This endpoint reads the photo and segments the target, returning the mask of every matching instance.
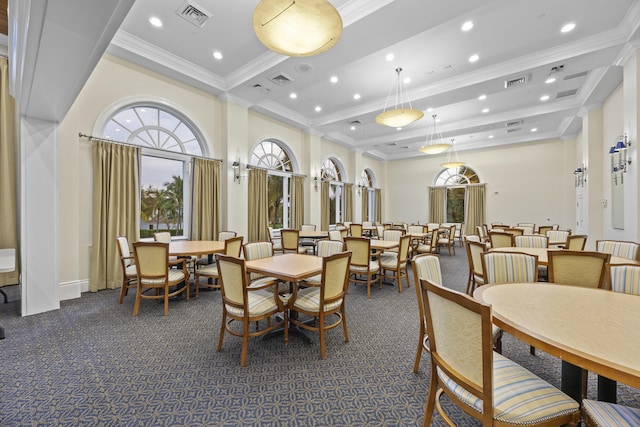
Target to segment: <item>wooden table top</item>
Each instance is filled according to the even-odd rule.
[[[224,252],[225,241],[199,241],[179,240],[177,241],[171,241],[169,245],[169,255],[174,256],[188,256],[209,254],[220,253]]]
[[[310,255],[291,253],[286,253],[249,261],[246,261],[246,268],[248,272],[259,273],[264,275],[278,278],[285,281],[297,282],[322,272],[322,257]]]
[[[491,305],[495,324],[507,332],[524,341],[565,361],[616,381],[640,388],[640,302],[640,296],[597,289],[546,283],[518,283],[514,284],[485,285],[478,288],[474,293],[475,298]]]
[[[562,250],[564,249],[552,248],[537,248],[515,247],[503,247],[499,248],[493,248],[489,251],[508,252],[515,252],[529,254],[538,256],[538,261],[539,265],[548,265],[548,257],[547,255],[548,251],[553,251]],[[610,260],[610,264],[633,264],[638,262],[626,258],[615,256],[611,256]]]
[[[396,248],[400,245],[398,241],[385,240],[377,239],[372,239],[369,241],[371,241],[370,245],[371,249],[382,250],[386,250]]]

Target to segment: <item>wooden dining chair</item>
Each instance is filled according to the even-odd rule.
[[[317,242],[317,256],[323,257],[327,257],[344,251],[345,245],[343,241],[337,240],[321,240]],[[302,282],[303,286],[320,286],[321,282],[321,274],[319,274],[306,279]]]
[[[398,292],[402,293],[402,278],[406,279],[407,287],[411,287],[408,276],[408,261],[411,238],[411,235],[402,235],[399,240],[399,245],[397,251],[384,251],[379,258],[379,263],[381,271],[381,280],[387,279],[396,280],[398,287]]]
[[[300,245],[299,238],[299,230],[291,229],[282,229],[280,232],[281,235],[283,252],[286,253],[307,253],[307,247]]]
[[[548,274],[550,283],[596,288],[602,288],[605,280],[606,266],[612,255],[600,252],[584,251],[555,250],[548,252]]]
[[[325,337],[326,331],[334,328],[342,324],[345,342],[349,342],[345,305],[345,298],[347,293],[351,252],[341,252],[323,258],[323,264],[320,285],[306,288],[294,288],[294,293],[288,301],[289,308],[297,313],[317,318],[317,322],[311,323],[303,321],[291,315],[290,322],[300,328],[319,332],[320,350],[321,360],[326,357],[326,341]],[[328,323],[330,316],[335,316],[335,321]]]
[[[130,250],[128,239],[122,236],[116,238],[120,259],[122,274],[122,284],[118,302],[118,304],[122,304],[124,297],[128,294],[128,290],[137,288],[137,270],[134,257]]]
[[[600,427],[604,426],[627,427],[635,427],[640,426],[640,409],[614,403],[587,399],[582,399],[582,413],[585,427]]]
[[[586,235],[569,235],[567,238],[567,242],[566,249],[577,251],[581,251],[584,250],[588,236]]]
[[[510,247],[514,247],[514,236],[509,233],[494,231],[489,231],[488,236],[491,248]]]
[[[349,227],[350,233],[349,233],[351,237],[362,237],[362,224],[352,223],[351,223]]]
[[[632,294],[636,295],[640,295],[640,265],[636,264],[608,264],[607,271],[608,269],[608,275],[607,273],[609,287],[612,291]]]
[[[611,240],[596,240],[596,250],[599,252],[607,253],[615,256],[629,259],[635,261],[640,261],[640,243],[627,241]]]
[[[484,243],[467,240],[465,246],[467,254],[467,258],[469,267],[469,274],[467,283],[466,292],[468,295],[472,295],[476,288],[484,284],[484,277],[481,254],[486,251],[486,246]]]
[[[199,289],[202,287],[210,289],[220,289],[219,280],[219,273],[216,263],[212,263],[196,269],[194,277],[195,293],[195,298],[199,299]],[[224,254],[228,256],[239,257],[242,249],[242,245],[244,237],[242,235],[237,237],[232,237],[225,240]],[[207,282],[202,283],[200,280],[202,278],[207,279]]]
[[[270,285],[266,284],[259,286],[249,286],[245,263],[245,259],[218,254],[216,255],[222,299],[222,319],[217,351],[222,351],[225,331],[231,334],[242,338],[240,366],[246,366],[249,338],[263,335],[288,324],[288,312],[278,295],[269,289]],[[271,322],[277,313],[282,313],[284,320],[277,322]],[[284,328],[285,342],[287,339],[288,328]],[[234,327],[234,323],[241,323],[241,328]],[[254,329],[249,329],[252,324],[256,325]],[[262,322],[267,324],[262,326]]]
[[[429,339],[431,370],[428,396],[422,426],[430,426],[435,409],[450,427],[455,425],[439,402],[443,394],[464,412],[481,422],[483,426],[506,425],[556,426],[567,425],[576,426],[580,420],[579,404],[561,391],[511,360],[493,351],[492,342],[492,317],[491,306],[480,302],[466,295],[425,280],[420,280]]]
[[[443,283],[439,257],[437,254],[422,254],[413,258],[412,263],[412,267],[417,297],[419,313],[419,327],[418,344],[413,369],[413,373],[418,373],[419,367],[421,360],[423,350],[429,353],[430,349],[428,343],[428,338],[426,322],[426,316],[424,312],[424,305],[422,301],[422,293],[420,285],[420,280],[428,280],[435,284],[442,285]]]
[[[243,256],[248,261],[274,256],[273,244],[270,242],[251,242],[243,245]],[[257,273],[249,273],[249,286],[254,287],[261,288],[265,285],[269,285],[271,286],[279,284],[281,282],[278,278],[264,275]],[[284,284],[278,287],[278,293],[288,291],[288,287]]]
[[[345,240],[345,249],[352,252],[350,268],[350,280],[354,285],[361,284],[366,284],[367,288],[367,298],[370,299],[371,295],[370,288],[372,283],[378,282],[380,290],[382,286],[379,263],[377,259],[371,259],[371,243],[370,239],[363,237],[347,237]],[[360,278],[364,275],[364,279]]]

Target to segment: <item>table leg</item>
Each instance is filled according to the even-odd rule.
[[[617,403],[617,382],[609,379],[605,377],[598,375],[598,388],[597,399],[600,401],[604,401],[613,403]]]
[[[564,393],[578,402],[581,402],[582,398],[582,368],[567,362],[563,360],[561,370],[561,388]]]

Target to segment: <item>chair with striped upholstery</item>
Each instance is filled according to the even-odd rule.
[[[438,236],[439,230],[436,228],[428,232],[430,236],[421,241],[415,241],[412,251],[415,254],[433,254],[438,252],[438,245],[437,247],[438,240]]]
[[[640,295],[640,265],[636,264],[608,264],[608,274],[611,291]]]
[[[384,230],[383,232],[382,239],[385,240],[391,241],[400,242],[400,238],[405,234],[404,230],[394,229],[390,229],[392,230]],[[397,252],[399,248],[390,248],[392,249],[385,250],[385,252]]]
[[[120,236],[116,238],[120,258],[122,273],[122,285],[120,294],[118,304],[122,304],[124,298],[127,294],[129,289],[133,289],[137,288],[137,271],[134,258],[130,251],[128,240],[126,237]]]
[[[199,299],[199,289],[202,287],[210,289],[219,289],[220,287],[218,282],[219,276],[218,268],[216,263],[212,263],[196,269],[194,276],[195,292],[195,298]],[[228,256],[239,257],[242,249],[243,236],[236,237],[231,237],[224,240],[225,244],[224,250],[224,254]],[[201,283],[199,279],[204,278],[211,282]]]
[[[423,423],[423,427],[430,426],[434,410],[438,411],[448,425],[455,425],[446,413],[440,402],[443,393],[463,411],[481,422],[483,426],[501,425],[558,426],[565,425],[576,426],[580,420],[579,404],[559,390],[516,363],[492,350],[492,319],[491,306],[480,302],[464,294],[435,284],[427,280],[421,280],[422,298],[426,315],[431,355],[431,372],[429,390]]]
[[[567,230],[551,230],[546,232],[546,234],[549,239],[549,244],[548,244],[550,248],[562,248],[566,247],[568,237],[571,233]]]
[[[638,243],[627,241],[605,240],[598,240],[596,243],[596,250],[599,252],[607,253],[615,256],[629,259],[635,261],[640,261],[640,244]]]
[[[486,251],[486,244],[479,242],[475,242],[467,238],[466,243],[466,249],[469,268],[469,274],[466,291],[467,295],[472,295],[473,291],[479,286],[484,284],[484,277],[481,254]]]
[[[244,245],[243,248],[243,256],[247,261],[274,256],[273,244],[270,242],[252,242]],[[280,280],[274,277],[266,276],[257,273],[250,273],[249,275],[250,287],[261,287],[264,285],[276,285]],[[288,286],[285,290],[288,291]]]
[[[340,230],[330,230],[328,233],[328,237],[330,240],[337,241],[343,241],[343,238]]]
[[[515,236],[514,241],[515,247],[541,248],[548,248],[548,236],[536,235],[531,234],[529,235]]]
[[[524,232],[524,234],[534,234],[536,229],[535,224],[536,223],[517,223],[516,227],[518,228],[522,228]]]
[[[553,226],[549,225],[542,225],[538,227],[538,229],[537,233],[543,235],[547,236],[547,231],[549,231],[553,229]]]
[[[217,351],[222,351],[223,342],[225,331],[235,336],[242,337],[240,364],[243,368],[246,364],[248,349],[248,338],[263,335],[281,326],[288,324],[288,313],[279,297],[268,289],[268,284],[259,287],[251,286],[247,283],[247,277],[245,259],[217,254],[216,258],[220,278],[222,301],[222,319]],[[284,320],[280,322],[271,322],[277,313],[283,313]],[[288,329],[284,328],[285,343],[288,337]],[[233,327],[234,323],[241,323],[243,327]],[[260,327],[261,320],[266,322],[265,327]],[[249,327],[250,324],[256,324],[255,329]]]
[[[323,257],[327,257],[344,251],[345,242],[338,240],[319,240],[317,243],[317,256]],[[321,274],[319,274],[306,279],[301,283],[305,286],[319,286],[321,283]]]
[[[420,279],[427,280],[439,285],[443,284],[439,258],[438,254],[422,254],[413,258],[412,262],[412,266],[416,290],[420,316],[419,337],[417,350],[415,358],[413,372],[418,373],[419,367],[421,360],[423,349],[429,353],[428,339],[426,321],[422,299],[422,294],[420,286]]]
[[[402,292],[402,279],[405,278],[408,288],[410,285],[408,274],[408,261],[411,237],[410,235],[404,235],[400,237],[398,249],[395,252],[391,251],[384,251],[379,258],[379,263],[381,271],[382,280],[386,278],[397,281],[399,294]]]
[[[603,401],[597,401],[586,399],[582,399],[582,411],[584,418],[585,427],[601,427],[605,426],[628,427],[635,427],[640,425],[640,409],[621,405]]]
[[[269,235],[269,239],[272,244],[273,251],[276,252],[283,252],[282,241],[279,231],[274,230],[272,227],[268,227]]]
[[[208,266],[206,265],[213,267],[209,270],[213,273],[216,269],[215,264],[215,258],[213,258],[211,265],[209,262],[209,255],[197,258],[196,266]],[[233,238],[237,236],[237,232],[233,231],[220,231],[216,240],[225,242],[228,238],[229,239]],[[241,249],[241,243],[240,245],[240,251]],[[239,256],[239,254],[235,256]]]
[[[377,259],[372,260],[371,257],[370,239],[363,237],[347,237],[345,240],[345,247],[347,251],[352,251],[350,270],[350,281],[355,285],[362,283],[367,285],[367,299],[371,298],[370,290],[372,282],[378,282],[381,290],[382,285],[380,271],[380,266]],[[374,281],[373,278],[374,276],[377,276]],[[360,278],[365,275],[365,278]]]

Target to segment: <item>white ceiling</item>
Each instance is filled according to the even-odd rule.
[[[253,10],[259,0],[136,0],[122,21],[131,0],[122,0],[104,26],[116,32],[106,51],[202,89],[299,128],[385,161],[423,155],[417,151],[431,131],[434,113],[441,121],[437,127],[445,139],[454,138],[458,151],[496,145],[521,143],[544,139],[574,137],[580,130],[583,111],[598,107],[622,81],[622,64],[639,46],[640,0],[499,0],[479,2],[475,0],[331,0],[343,18],[344,28],[339,44],[324,54],[305,58],[288,57],[271,52],[259,42],[251,27]],[[425,118],[400,130],[375,124],[375,116],[384,109],[390,89],[396,83],[395,67],[403,67],[403,76],[412,78],[405,86],[413,107],[425,111]],[[200,28],[176,13],[187,2],[211,16]],[[74,10],[70,22],[86,22],[75,31],[95,33],[95,16],[78,16]],[[46,16],[54,9],[63,10],[86,1],[49,0]],[[527,83],[505,90],[505,81],[526,76]],[[281,86],[270,80],[280,73],[293,80]],[[576,29],[563,35],[559,29],[568,22],[575,22]],[[164,22],[161,28],[152,27],[147,20],[154,15]],[[472,31],[462,32],[460,26],[469,19],[475,23]],[[474,53],[481,57],[476,63],[469,63],[467,58]],[[224,54],[222,61],[212,58],[214,49]],[[551,73],[557,80],[552,84],[544,84]],[[340,79],[335,85],[328,80],[335,75]],[[389,52],[396,56],[391,62],[385,58]],[[557,97],[567,90],[576,94]],[[541,95],[550,95],[548,101],[540,101]],[[297,99],[290,99],[290,92],[297,92]],[[353,100],[354,93],[361,94],[361,100]],[[351,131],[351,122],[360,122]],[[95,5],[110,2],[90,1]],[[507,128],[508,121],[518,123]]]

